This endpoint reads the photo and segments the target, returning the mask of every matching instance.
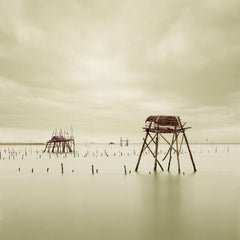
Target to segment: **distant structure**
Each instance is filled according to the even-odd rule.
[[[187,138],[184,130],[191,128],[192,127],[185,127],[186,123],[182,123],[179,116],[162,116],[159,115],[155,116],[150,116],[146,119],[145,123],[145,127],[143,128],[146,133],[141,150],[139,156],[135,171],[137,171],[139,166],[142,155],[145,149],[149,150],[155,160],[154,163],[154,171],[156,171],[158,164],[162,171],[164,170],[162,166],[158,160],[158,151],[159,135],[168,145],[169,147],[163,159],[164,161],[169,154],[168,171],[170,171],[170,167],[172,156],[172,152],[176,153],[178,168],[178,173],[180,173],[180,164],[179,157],[182,147],[183,141],[185,141],[190,157],[193,167],[194,171],[197,171],[193,158]],[[171,140],[169,140],[163,135],[170,134],[171,136]],[[155,145],[155,149],[153,151],[150,147],[151,142]],[[181,140],[179,141],[180,136]]]
[[[44,152],[55,153],[70,153],[75,152],[75,144],[73,132],[73,128],[71,126],[71,131],[69,135],[68,131],[62,131],[62,129],[59,130],[55,129],[52,134],[51,139],[47,142],[45,147]]]
[[[126,138],[121,137],[120,140],[120,146],[128,146],[129,144],[128,138],[124,137]]]

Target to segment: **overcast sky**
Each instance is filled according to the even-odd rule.
[[[128,136],[130,141],[141,140],[143,136],[142,129],[147,115],[178,115],[193,128],[188,131],[191,141],[238,142],[240,137],[240,109],[239,105],[240,95],[240,0],[198,0],[118,0],[0,0],[0,107],[1,111],[0,124],[0,141],[27,140],[48,140],[53,129],[57,127],[65,128],[73,126],[77,140],[117,139],[121,136]]]

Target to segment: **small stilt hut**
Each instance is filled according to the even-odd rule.
[[[71,126],[71,131],[69,135],[68,131],[62,131],[62,129],[59,130],[59,131],[56,129],[53,131],[51,139],[46,143],[45,147],[44,152],[55,153],[70,153],[75,152],[75,144],[72,127]]]
[[[128,146],[129,145],[129,141],[127,137],[123,138],[122,136],[120,139],[120,146]]]
[[[156,171],[158,164],[162,171],[164,170],[158,159],[158,152],[159,138],[160,136],[169,147],[163,159],[164,161],[169,154],[168,171],[170,171],[170,167],[172,156],[172,152],[176,153],[178,167],[178,171],[180,174],[180,162],[179,157],[182,147],[183,141],[185,141],[193,167],[195,173],[197,171],[186,135],[185,130],[191,127],[185,127],[186,123],[182,123],[179,116],[162,116],[158,115],[156,116],[150,116],[146,119],[145,123],[145,127],[143,128],[146,133],[145,137],[143,140],[143,144],[139,156],[135,171],[137,171],[139,166],[142,155],[145,149],[148,149],[152,155],[154,159],[154,171]],[[155,145],[155,149],[153,151],[150,147],[151,142]],[[165,134],[171,135],[170,141],[165,135]]]

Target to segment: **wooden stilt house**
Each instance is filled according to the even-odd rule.
[[[127,137],[123,138],[122,136],[120,139],[120,144],[121,148],[123,146],[128,146],[129,145],[129,141]]]
[[[175,153],[177,159],[178,169],[179,174],[180,172],[180,160],[179,156],[182,149],[183,141],[186,144],[188,151],[192,164],[194,172],[197,171],[186,135],[185,130],[191,127],[185,127],[186,123],[181,122],[180,116],[162,116],[158,115],[156,116],[150,116],[146,119],[145,123],[145,127],[143,128],[146,133],[145,137],[143,140],[143,144],[139,156],[135,171],[137,171],[139,166],[142,155],[144,150],[148,149],[154,159],[154,171],[156,171],[158,164],[162,171],[164,170],[158,159],[158,153],[159,137],[163,139],[168,146],[168,150],[163,158],[164,161],[169,155],[168,167],[168,171],[170,171],[170,166],[172,158],[173,152]],[[151,147],[152,143],[155,147],[152,151]],[[170,135],[170,140],[166,136],[166,134]]]
[[[64,131],[63,133],[61,128],[59,131],[56,128],[53,132],[51,139],[47,142],[45,147],[44,152],[53,153],[70,153],[75,152],[75,143],[73,134],[73,130],[71,127],[71,132],[69,135],[68,131]]]

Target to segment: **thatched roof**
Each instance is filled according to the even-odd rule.
[[[177,116],[168,116],[160,115],[157,115],[153,116],[149,116],[146,120],[145,122],[153,122],[159,125],[160,126],[179,126],[179,121]]]
[[[64,141],[67,139],[65,138],[61,135],[57,136],[53,136],[50,141]]]

